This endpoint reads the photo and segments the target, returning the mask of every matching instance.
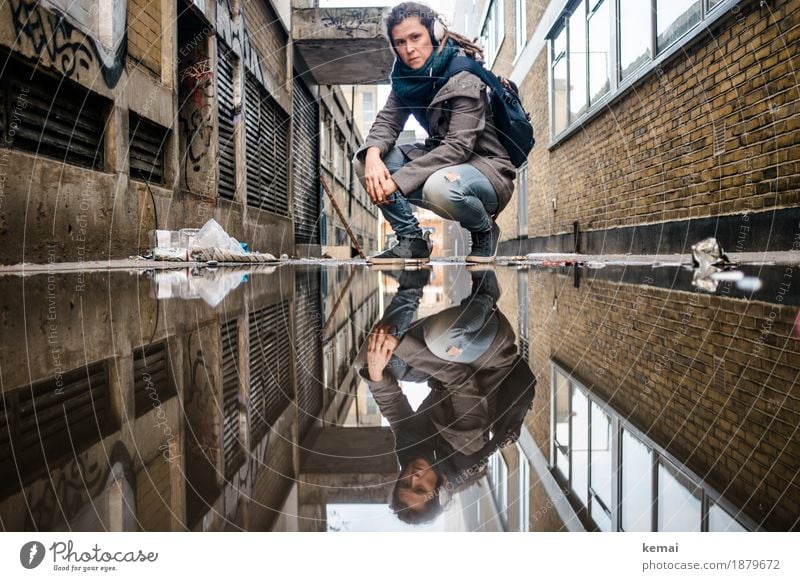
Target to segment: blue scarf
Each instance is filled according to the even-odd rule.
[[[458,47],[452,40],[448,40],[441,52],[435,46],[433,52],[422,67],[418,69],[412,69],[405,64],[396,56],[390,76],[392,90],[406,108],[408,108],[423,128],[429,133],[425,111],[430,104],[438,89],[434,84],[442,80],[451,59],[458,51]]]

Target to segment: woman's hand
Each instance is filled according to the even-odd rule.
[[[370,334],[367,353],[368,373],[372,381],[381,381],[383,378],[383,372],[399,342],[397,338],[390,334],[391,326],[386,324],[377,324]]]
[[[368,194],[373,203],[379,205],[387,203],[387,197],[397,191],[397,187],[392,178],[388,169],[380,157],[380,150],[376,147],[372,147],[367,150],[365,162],[365,180]]]

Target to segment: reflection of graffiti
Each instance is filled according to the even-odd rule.
[[[11,0],[9,4],[17,38],[30,40],[37,55],[41,59],[47,57],[52,65],[68,77],[80,81],[82,72],[88,73],[93,66],[98,67],[108,88],[115,87],[123,72],[127,47],[127,33],[121,38],[114,53],[106,56],[100,50],[94,39],[79,31],[67,20],[66,16],[56,10],[48,11],[41,7],[39,0]]]
[[[368,30],[365,25],[374,19],[369,16],[368,12],[356,9],[348,10],[339,9],[334,12],[326,11],[321,11],[321,20],[325,27],[330,28],[334,28],[338,31],[342,31],[348,36],[353,36],[355,32],[367,32]]]
[[[84,505],[101,492],[102,488],[106,481],[109,470],[108,464],[101,466],[97,461],[89,461],[87,452],[77,456],[67,465],[60,469],[51,471],[50,477],[34,484],[25,493],[29,507],[30,520],[25,526],[30,530],[53,530],[62,523],[68,523],[80,510]]]

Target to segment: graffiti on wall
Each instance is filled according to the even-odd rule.
[[[9,0],[12,21],[18,42],[30,42],[34,52],[43,63],[55,68],[67,77],[77,81],[91,81],[95,75],[94,70],[99,70],[104,81],[108,88],[115,88],[124,70],[127,48],[127,32],[116,44],[116,49],[108,52],[92,38],[74,27],[62,12],[55,10],[46,10],[38,0]]]
[[[185,90],[190,111],[189,115],[181,120],[187,146],[187,163],[194,172],[200,171],[204,159],[210,149],[213,133],[213,109],[214,87],[213,70],[208,58],[191,66],[181,73],[181,85]]]
[[[320,20],[326,28],[333,28],[338,31],[345,33],[346,36],[354,36],[356,32],[370,32],[366,24],[372,24],[375,20],[368,11],[356,9],[338,9],[334,11],[324,10],[320,12]]]
[[[218,7],[217,12],[217,25],[216,30],[218,35],[233,51],[241,60],[246,69],[257,78],[260,83],[265,86],[265,78],[258,54],[250,42],[250,37],[243,11],[239,17],[239,25],[234,24],[227,0],[217,0]]]

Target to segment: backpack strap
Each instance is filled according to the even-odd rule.
[[[496,76],[482,66],[482,64],[473,59],[466,56],[457,55],[452,58],[448,64],[443,76],[438,79],[434,84],[434,86],[437,92],[448,82],[451,77],[460,72],[467,71],[477,76],[486,84],[494,90],[498,90],[496,86],[499,82]]]

